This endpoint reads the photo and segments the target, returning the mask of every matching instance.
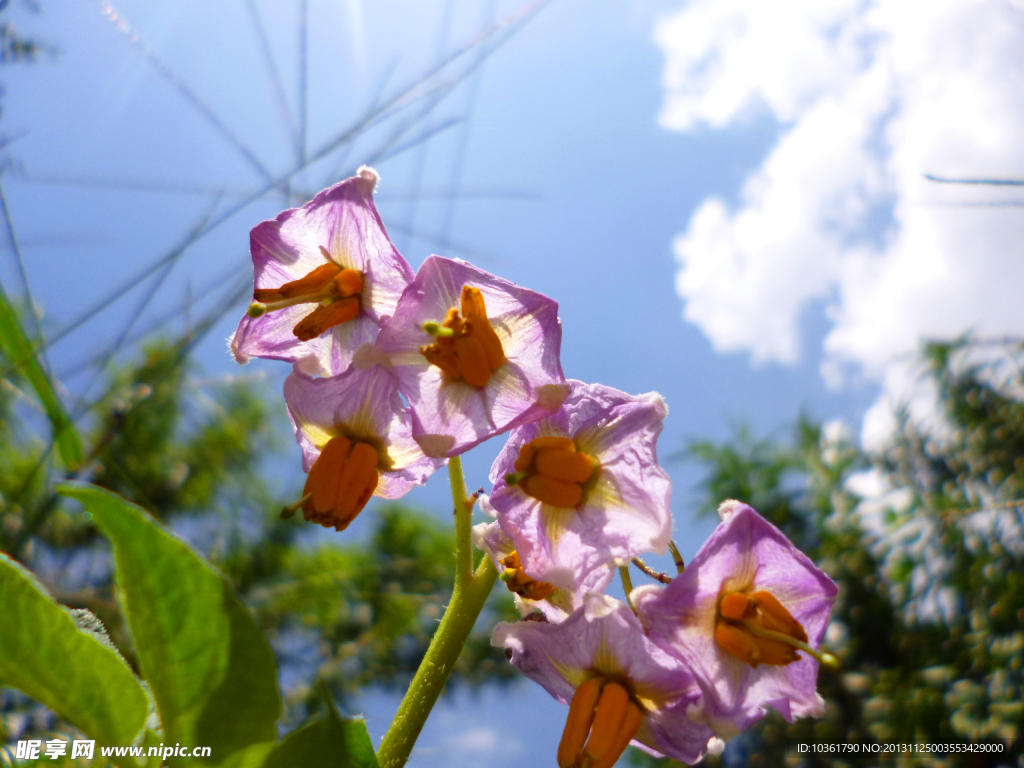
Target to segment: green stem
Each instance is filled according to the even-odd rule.
[[[472,572],[471,511],[467,506],[464,483],[459,458],[450,459],[449,467],[456,518],[456,580],[451,600],[420,666],[417,671],[376,754],[382,768],[400,768],[406,763],[417,738],[446,682],[497,578],[497,572],[490,557],[485,556],[476,571]]]
[[[454,457],[449,460],[449,474],[455,512],[455,551],[456,561],[455,588],[468,583],[472,576],[471,510],[466,504],[466,492],[460,457]]]

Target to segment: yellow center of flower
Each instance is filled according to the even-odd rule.
[[[424,330],[435,337],[435,343],[420,347],[420,352],[431,364],[436,366],[452,379],[460,379],[475,387],[482,387],[487,384],[493,371],[505,362],[505,354],[500,340],[488,320],[484,298],[480,290],[467,285],[461,291],[460,308],[451,307],[441,325],[433,322],[424,324]]]
[[[643,720],[643,711],[622,684],[597,676],[580,683],[573,697],[557,755],[558,768],[611,768],[636,734]]]
[[[533,600],[542,600],[556,592],[557,588],[549,583],[535,580],[523,571],[521,561],[517,552],[515,551],[500,561],[505,568],[500,577],[510,591],[526,599]]]
[[[355,270],[340,267],[332,261],[326,249],[321,246],[321,252],[328,261],[297,280],[285,283],[280,288],[256,289],[248,312],[251,317],[259,317],[266,313],[305,303],[314,303],[319,305],[293,328],[293,333],[301,341],[307,341],[320,335],[328,329],[357,317],[360,311],[360,298],[363,288],[363,278],[361,273]]]
[[[379,479],[378,469],[379,455],[375,447],[366,442],[352,440],[342,435],[328,441],[310,470],[304,489],[301,504],[305,519],[339,531],[344,530],[364,507],[377,487]]]
[[[770,592],[760,590],[755,592],[725,591],[719,596],[714,637],[717,645],[728,653],[755,668],[760,664],[783,666],[799,660],[798,649],[815,658],[826,668],[836,672],[841,666],[835,656],[809,647],[806,630]]]
[[[597,464],[588,455],[577,451],[574,442],[568,437],[549,436],[536,438],[523,446],[514,465],[516,473],[505,476],[506,482],[519,486],[527,495],[544,503],[561,508],[570,508],[576,506],[582,498],[584,485],[593,475]]]

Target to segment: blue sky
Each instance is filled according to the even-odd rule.
[[[674,513],[683,554],[694,553],[712,523],[690,519],[697,468],[666,459],[690,438],[724,438],[736,422],[781,435],[802,408],[819,419],[844,418],[856,427],[886,381],[883,375],[850,376],[830,390],[818,367],[842,345],[826,346],[837,323],[856,308],[840,276],[804,286],[800,271],[815,268],[818,246],[780,239],[779,253],[809,252],[794,268],[779,257],[760,273],[747,268],[757,255],[740,249],[739,268],[721,273],[712,288],[691,280],[686,297],[703,310],[686,321],[676,282],[681,263],[695,269],[697,244],[719,245],[722,228],[701,229],[690,217],[717,196],[732,210],[764,209],[756,196],[786,176],[769,162],[809,114],[802,106],[835,84],[813,84],[788,101],[769,83],[729,112],[711,110],[721,79],[694,93],[661,82],[666,71],[702,78],[707,61],[686,60],[667,71],[665,55],[688,41],[659,30],[684,7],[677,2],[624,3],[608,0],[554,0],[490,57],[406,137],[459,120],[426,144],[380,163],[379,209],[399,248],[415,268],[431,252],[461,257],[559,300],[563,327],[562,365],[567,375],[633,392],[660,390],[671,407],[660,447],[675,485]],[[5,71],[3,134],[19,137],[9,150],[23,174],[10,172],[2,180],[24,250],[34,298],[57,329],[131,274],[157,260],[213,210],[224,212],[242,192],[262,186],[260,174],[141,51],[141,40],[275,176],[296,162],[287,120],[282,120],[245,2],[116,3],[117,20],[99,2],[44,0],[39,15],[22,13],[21,24],[59,47],[58,58]],[[327,2],[309,1],[308,144],[315,150],[377,100],[389,98],[438,59],[518,7],[515,2]],[[566,711],[535,686],[526,682],[505,692],[460,693],[438,707],[423,736],[414,766],[550,764]],[[139,325],[251,270],[247,252],[249,228],[286,206],[281,195],[271,194],[239,211],[186,252],[163,285]],[[259,3],[258,7],[281,75],[293,125],[298,125],[298,3]],[[53,347],[55,369],[71,370],[116,337],[144,291],[138,290]],[[257,362],[239,370],[224,345],[245,306],[241,301],[219,322],[197,351],[208,374],[265,374],[278,383],[287,373],[285,365]],[[355,169],[390,132],[400,115],[354,145],[343,164],[334,155],[298,176],[296,186],[315,193],[337,166]],[[163,182],[228,190],[214,210],[215,196],[78,184],[87,180]],[[398,699],[371,693],[362,701],[375,739],[382,733]],[[460,189],[493,196],[410,204],[408,192],[448,190],[458,167]],[[446,515],[448,489],[440,475],[408,500]],[[481,486],[500,440],[467,456],[467,483]],[[784,313],[798,340],[795,354],[773,351],[771,318]],[[967,153],[954,168],[1013,171],[1014,164],[984,163]],[[0,258],[0,279],[15,292],[19,282],[9,252]],[[738,41],[712,41],[727,73]],[[298,447],[283,458],[282,477],[299,477]],[[847,5],[820,23],[861,24]],[[468,54],[440,77],[454,74],[487,46]],[[866,226],[885,241],[885,216]],[[848,352],[841,362],[868,365],[869,357]],[[721,331],[730,318],[746,330],[737,336]],[[69,380],[71,394],[80,395],[88,376]],[[706,3],[692,3],[693,14],[712,13]],[[757,65],[741,60],[736,71],[750,74]],[[788,282],[772,280],[776,267]]]

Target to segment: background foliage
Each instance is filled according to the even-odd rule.
[[[7,469],[0,476],[0,543],[4,552],[27,565],[59,604],[97,615],[120,653],[137,672],[140,664],[118,600],[110,549],[91,515],[56,492],[54,485],[59,480],[85,478],[134,502],[198,547],[228,578],[273,644],[284,685],[285,721],[292,728],[323,707],[313,683],[321,679],[342,702],[365,685],[403,687],[418,666],[455,581],[452,525],[397,503],[381,508],[368,541],[355,543],[337,536],[321,535],[299,519],[282,522],[278,513],[300,490],[292,478],[278,499],[267,481],[281,446],[283,402],[261,380],[242,377],[216,381],[197,380],[187,357],[188,340],[151,344],[137,363],[117,370],[94,407],[94,429],[84,437],[86,462],[74,471],[47,461],[54,447],[44,436],[44,416],[31,407],[31,387],[12,370],[0,390],[0,460]],[[469,642],[452,677],[455,684],[510,679],[513,670],[489,643],[490,626],[514,610],[508,593],[495,592],[486,620]],[[4,689],[1,698],[6,739],[69,734],[68,724],[13,689]]]
[[[744,499],[774,523],[840,585],[840,591],[825,642],[844,664],[841,674],[820,673],[819,690],[826,702],[825,718],[788,724],[774,712],[708,764],[749,766],[892,764],[897,756],[859,757],[798,752],[797,744],[1001,744],[1005,751],[969,755],[899,754],[900,765],[945,766],[1018,765],[1024,752],[1024,484],[1024,344],[1011,340],[989,343],[967,340],[926,345],[922,355],[925,374],[936,384],[939,424],[921,425],[903,415],[893,438],[878,455],[866,455],[841,430],[827,429],[801,417],[790,442],[754,438],[742,428],[730,442],[694,442],[687,453],[707,466],[704,513],[711,514],[722,498]],[[671,764],[635,753],[636,765]]]

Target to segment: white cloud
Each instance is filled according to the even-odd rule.
[[[799,317],[809,302],[825,303],[832,326],[822,349],[822,374],[835,386],[856,370],[883,384],[884,395],[865,421],[865,438],[883,433],[893,404],[904,399],[925,410],[930,400],[910,362],[921,338],[954,337],[969,329],[985,336],[1024,331],[1024,208],[981,206],[992,200],[1024,200],[1024,189],[934,184],[922,176],[1024,178],[1024,3],[1020,0],[789,0],[783,4],[736,0],[693,0],[681,12],[657,25],[656,38],[666,54],[662,126],[681,131],[736,124],[765,109],[782,125],[778,140],[762,164],[744,183],[735,210],[719,199],[705,199],[673,246],[680,265],[676,285],[685,303],[684,317],[700,326],[719,351],[749,350],[755,361],[794,362],[800,354]]]
[[[497,732],[493,729],[489,728],[478,728],[478,729],[467,731],[451,741],[451,746],[460,751],[487,751],[493,749],[499,740]]]

